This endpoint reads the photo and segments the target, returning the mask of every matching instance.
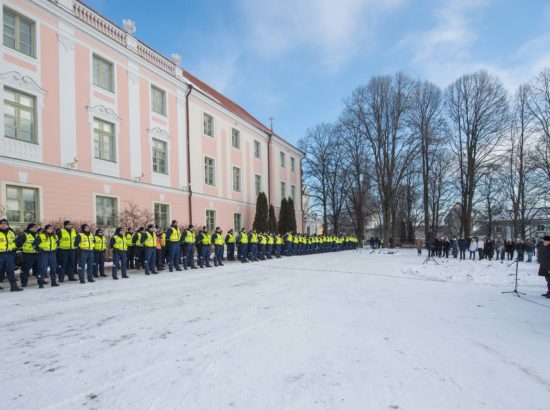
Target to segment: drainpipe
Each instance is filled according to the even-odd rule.
[[[269,205],[273,205],[271,203],[271,168],[270,163],[271,165],[270,152],[270,147],[273,135],[274,134],[268,134],[267,158],[268,160],[268,194],[267,196]]]
[[[191,177],[190,154],[190,132],[189,109],[189,96],[193,89],[193,85],[188,83],[188,90],[186,94],[186,128],[187,140],[186,144],[187,150],[187,180],[188,184],[187,185],[189,194],[188,197],[189,219],[189,224],[192,224],[192,200]]]

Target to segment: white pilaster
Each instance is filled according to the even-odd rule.
[[[60,19],[57,36],[59,44],[60,90],[60,150],[61,166],[66,166],[73,163],[77,153],[76,110],[75,81],[75,66],[74,33],[73,28]]]
[[[177,154],[178,162],[178,188],[187,187],[186,172],[186,154],[187,148],[185,131],[186,133],[185,102],[185,90],[178,88],[177,91],[177,132],[178,150]]]
[[[138,66],[136,65],[130,64],[128,68],[129,106],[129,116],[130,150],[131,159],[130,162],[132,178],[140,178],[142,174],[142,161],[141,152],[140,129],[140,102]]]

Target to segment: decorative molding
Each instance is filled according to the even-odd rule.
[[[74,38],[69,35],[69,34],[59,30],[57,33],[58,42],[64,47],[65,51],[68,51],[74,49],[74,45],[75,43]]]
[[[5,84],[19,90],[28,92],[34,95],[39,97],[43,97],[47,92],[43,89],[30,77],[19,73],[15,71],[11,71],[4,73],[0,73],[0,80]]]
[[[169,142],[171,142],[171,138],[167,131],[161,128],[157,127],[151,129],[147,129],[148,132],[151,137],[157,139]]]
[[[138,73],[137,73],[133,71],[128,71],[128,77],[131,82],[132,85],[137,85],[139,82],[139,77]]]
[[[181,55],[177,53],[173,53],[171,56],[170,60],[177,66],[180,66],[181,64],[182,59]]]
[[[130,34],[134,34],[136,31],[136,26],[134,21],[130,19],[123,19],[122,22],[123,22],[123,26],[125,31]]]
[[[102,105],[96,105],[92,107],[87,105],[86,107],[91,116],[96,116],[114,123],[118,125],[121,121],[121,119],[113,110]]]

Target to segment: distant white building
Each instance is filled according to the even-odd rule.
[[[550,208],[542,208],[544,209],[539,209],[532,221],[526,227],[526,238],[539,238],[545,235],[550,235]],[[513,216],[511,211],[505,211],[497,216],[493,222],[494,224],[494,236],[505,240],[510,239],[515,239],[514,235]]]

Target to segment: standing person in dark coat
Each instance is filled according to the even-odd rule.
[[[468,250],[468,241],[465,239],[461,237],[460,238],[458,241],[458,245],[460,253],[460,260],[465,260],[466,251]]]
[[[520,239],[517,243],[515,247],[517,252],[517,256],[518,260],[522,262],[524,261],[525,247],[524,241]]]
[[[450,247],[450,241],[445,237],[442,241],[442,248],[443,252],[442,257],[443,255],[446,259],[447,258],[449,257]]]
[[[505,244],[505,251],[507,255],[507,260],[512,260],[514,255],[515,247],[514,243],[510,240],[507,240]]]
[[[542,295],[550,299],[550,236],[543,236],[543,245],[540,249],[538,260],[540,264],[539,269],[538,275],[545,277],[547,283],[547,287],[548,291]]]
[[[490,238],[488,238],[485,243],[484,254],[485,252],[485,258],[489,259],[491,262],[494,255],[494,241]]]

